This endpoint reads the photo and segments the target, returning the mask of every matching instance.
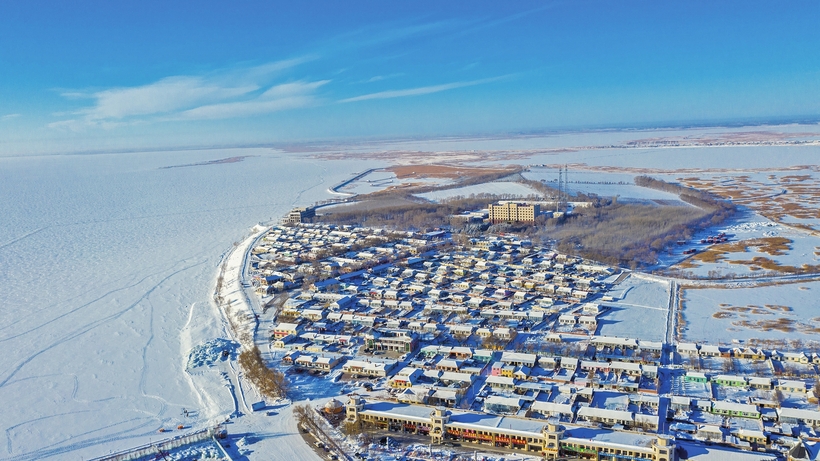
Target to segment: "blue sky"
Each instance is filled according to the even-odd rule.
[[[143,1],[139,2],[0,0],[0,154],[130,148],[269,143],[334,139],[489,134],[594,127],[620,127],[820,116],[820,3],[815,1],[775,2],[636,2],[632,1],[494,2],[367,2]]]

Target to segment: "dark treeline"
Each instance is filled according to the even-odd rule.
[[[255,385],[257,389],[264,397],[273,398],[284,398],[287,394],[287,384],[283,374],[277,370],[268,368],[261,356],[260,350],[255,345],[252,349],[241,352],[238,359],[239,364],[243,370],[246,377]]]
[[[429,192],[460,188],[472,185],[484,184],[515,175],[520,174],[524,167],[517,166],[506,169],[488,172],[489,173],[465,176],[457,179],[454,183],[442,185],[415,186],[410,189],[403,189],[404,193],[420,194]],[[387,189],[373,192],[365,195],[368,197],[378,197],[395,195],[397,191],[393,189]]]
[[[647,176],[644,175],[635,177],[635,184],[639,186],[672,193],[678,195],[681,200],[710,213],[709,218],[713,226],[722,223],[728,218],[735,214],[737,210],[735,205],[708,192],[695,189],[678,184],[670,183]]]
[[[555,240],[559,251],[570,254],[578,254],[584,257],[610,264],[636,268],[656,263],[659,253],[679,240],[690,239],[697,229],[711,225],[710,214],[703,210],[689,207],[663,207],[633,204],[610,203],[599,207],[580,209],[576,209],[573,214],[562,220],[548,220],[535,231],[535,236],[548,240]]]
[[[324,222],[342,225],[357,225],[392,229],[426,231],[451,225],[451,216],[465,212],[485,208],[494,201],[499,199],[499,196],[487,194],[479,194],[468,198],[461,197],[455,198],[439,203],[422,203],[382,207],[373,209],[333,212],[312,218],[312,222]]]

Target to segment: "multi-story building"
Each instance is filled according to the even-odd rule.
[[[496,205],[493,204],[489,205],[489,220],[494,223],[505,222],[534,222],[536,217],[540,214],[540,205],[534,204],[529,204],[517,202],[507,202]]]
[[[283,220],[283,224],[296,224],[304,222],[305,219],[310,218],[315,216],[315,212],[314,208],[308,207],[298,207],[300,208],[295,208],[289,212]]]
[[[365,335],[365,345],[367,349],[379,351],[385,351],[406,353],[413,352],[418,346],[418,338],[416,334],[410,331],[400,330],[375,330]]]
[[[378,401],[369,402],[357,395],[352,395],[346,405],[346,417],[349,422],[361,421],[365,424],[385,430],[408,432],[430,436],[432,443],[437,444],[450,440],[494,447],[500,446],[526,453],[537,453],[547,459],[553,460],[563,457],[577,457],[597,460],[620,461],[677,461],[674,438],[586,427],[567,427],[542,420],[509,416],[503,416],[417,405]]]

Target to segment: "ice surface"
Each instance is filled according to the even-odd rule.
[[[728,343],[730,339],[749,340],[817,340],[817,333],[813,330],[820,327],[820,315],[816,307],[816,293],[820,288],[820,282],[804,282],[791,284],[727,289],[710,288],[685,290],[683,315],[686,325],[684,336],[687,341],[700,342],[708,342],[712,344]],[[748,322],[752,325],[762,321],[779,321],[786,322],[784,330],[763,328],[752,326],[744,326],[739,322]],[[741,310],[732,310],[738,306]]]
[[[220,373],[197,367],[189,374],[185,372],[190,350],[210,339],[227,337],[210,300],[220,257],[257,222],[278,218],[292,207],[327,198],[326,187],[369,166],[360,161],[319,161],[296,155],[283,155],[269,149],[244,149],[122,154],[0,158],[0,287],[0,342],[5,352],[0,358],[0,426],[4,429],[0,460],[88,458],[158,439],[157,430],[183,424],[202,428],[233,412],[233,401]],[[237,163],[165,169],[159,168],[236,156],[253,155]]]

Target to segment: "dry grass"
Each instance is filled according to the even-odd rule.
[[[783,305],[772,305],[767,304],[765,307],[771,310],[785,312],[792,312],[793,310],[791,307]]]
[[[404,179],[413,178],[417,179],[426,178],[439,178],[458,179],[482,176],[482,175],[508,172],[512,173],[517,170],[514,168],[485,168],[431,164],[427,165],[416,164],[418,165],[403,165],[386,168],[386,170],[395,174],[398,179]]]
[[[677,267],[687,269],[696,268],[701,264],[716,263],[727,259],[727,254],[732,253],[748,252],[752,249],[757,252],[764,253],[774,256],[786,255],[791,248],[792,240],[782,237],[765,237],[715,245],[704,251],[696,254],[687,260],[679,263]],[[733,260],[727,261],[731,264],[748,266],[750,270],[754,271],[762,269],[786,273],[795,273],[820,269],[819,267],[805,265],[801,268],[790,266],[784,266],[773,260],[762,256],[757,256],[749,260]]]
[[[820,332],[820,327],[811,324],[803,323],[791,318],[783,317],[783,315],[789,315],[793,310],[790,306],[775,304],[769,304],[762,306],[755,305],[739,306],[733,306],[722,303],[717,311],[710,316],[715,319],[738,319],[732,321],[730,331],[739,331],[744,328],[765,331],[770,331],[774,330],[786,333],[799,332],[805,334],[812,334]],[[778,318],[750,319],[749,316],[772,316],[773,314]],[[815,324],[820,322],[820,317],[810,319]]]
[[[735,203],[747,206],[773,221],[782,222],[784,218],[789,217],[796,219],[820,219],[820,208],[816,204],[820,202],[820,179],[807,174],[788,174],[780,176],[771,173],[767,182],[754,181],[747,176],[716,176],[708,178],[686,177],[677,179],[683,184],[713,193],[726,198],[732,198]],[[789,223],[790,226],[812,231],[817,230],[816,226],[804,223]],[[805,165],[802,170],[817,170]]]
[[[757,330],[766,331],[777,330],[786,333],[790,333],[795,331],[796,323],[794,320],[783,318],[772,320],[749,321],[745,320],[736,322],[732,322],[733,325]]]

